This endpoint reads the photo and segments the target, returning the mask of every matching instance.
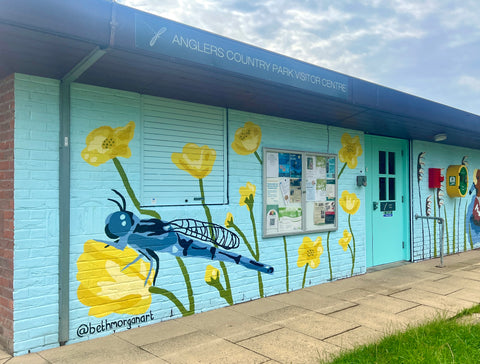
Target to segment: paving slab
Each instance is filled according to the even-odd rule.
[[[326,338],[340,334],[358,327],[358,324],[346,321],[314,312],[310,312],[310,313],[303,315],[292,317],[291,319],[282,321],[281,324],[285,327],[297,332],[322,340]]]
[[[170,338],[142,346],[141,348],[157,357],[161,358],[172,355],[170,354],[181,355],[185,351],[207,344],[212,347],[221,340],[221,339],[216,336],[209,333],[196,330],[196,331],[175,337]]]
[[[324,341],[342,348],[342,350],[349,350],[359,346],[369,344],[380,340],[384,337],[384,333],[362,326],[360,326],[354,329],[326,339]]]
[[[479,287],[463,288],[448,295],[448,297],[457,298],[463,300],[472,302],[472,305],[480,303],[480,284]]]
[[[331,297],[351,302],[356,302],[361,299],[368,297],[371,297],[376,295],[378,293],[373,293],[372,291],[359,288],[354,288],[352,289],[331,294]]]
[[[280,295],[272,297],[272,300],[280,301],[293,306],[298,306],[303,308],[321,313],[326,314],[341,310],[355,305],[354,303],[328,296],[324,296],[308,290],[302,290]]]
[[[356,302],[359,305],[364,305],[393,314],[395,314],[417,306],[418,304],[400,299],[394,297],[377,294],[378,295],[369,296],[358,299]]]
[[[5,359],[6,361],[4,362],[0,361],[1,363],[16,364],[50,364],[50,362],[45,359],[41,357],[39,353],[33,353],[25,355],[14,357],[10,359]]]
[[[141,346],[160,341],[170,338],[179,336],[196,331],[196,328],[182,323],[181,320],[171,320],[162,322],[117,333],[114,335],[134,345]]]
[[[283,322],[290,320],[294,317],[299,317],[311,313],[311,311],[297,306],[288,306],[267,312],[259,316],[256,316],[264,320],[279,325],[283,325]]]
[[[394,297],[417,303],[428,306],[455,313],[463,309],[471,307],[472,303],[468,301],[447,296],[437,294],[418,289],[413,288],[391,295]]]
[[[67,345],[52,349],[46,350],[41,352],[41,357],[45,359],[50,363],[72,364],[75,363],[93,363],[97,364],[106,363],[125,363],[129,362],[133,363],[155,359],[155,356],[136,346],[127,342],[116,336],[111,335],[102,338],[94,339],[70,345]]]
[[[411,288],[413,288],[425,291],[442,295],[448,295],[457,291],[461,289],[464,284],[470,284],[471,281],[460,278],[456,279],[450,276],[449,277],[431,281],[432,280],[424,281],[420,282],[412,285]]]
[[[197,316],[191,316],[183,318],[179,320],[183,325],[187,325],[212,334],[218,337],[224,338],[230,341],[235,342],[259,335],[280,328],[273,323],[258,317],[254,317],[226,307],[222,309],[205,312]]]
[[[287,328],[284,328],[250,339],[240,342],[239,345],[277,361],[283,363],[299,363],[306,364],[313,363],[318,364],[319,359],[325,359],[332,355],[337,354],[341,349],[337,346],[291,330]]]
[[[440,278],[442,275],[436,272],[426,271],[422,269],[415,270],[410,268],[416,264],[414,263],[413,263],[399,267],[370,273],[365,278],[366,281],[372,282],[372,284],[393,288],[402,288],[426,280],[432,280]]]
[[[241,303],[229,307],[229,309],[251,316],[259,316],[269,311],[286,307],[289,304],[282,303],[274,298],[278,296],[273,296]]]
[[[402,317],[408,320],[410,326],[416,326],[427,322],[437,318],[445,316],[445,311],[441,309],[428,306],[420,305],[420,304],[416,306],[407,310],[401,312],[397,314],[400,317]]]
[[[480,280],[480,272],[476,271],[467,270],[461,269],[462,270],[457,270],[453,272],[452,273],[453,276],[458,277],[465,278],[471,280],[476,282],[472,282],[472,284],[480,284],[479,282]]]
[[[270,359],[241,347],[209,333],[198,330],[194,332],[142,346],[142,349],[169,363],[226,363],[239,363],[243,362],[260,363],[266,362]]]
[[[0,360],[7,358],[10,358],[10,355],[0,347]]]
[[[267,362],[271,359],[241,346],[240,346],[216,337],[215,341],[205,342],[203,344],[191,347],[186,345],[186,350],[179,352],[172,352],[162,356],[168,363],[175,364],[206,363],[263,363]]]
[[[409,322],[406,318],[377,309],[367,305],[359,305],[354,307],[330,314],[329,316],[346,321],[352,322],[383,333],[386,332],[391,332],[397,330],[402,330],[407,326]]]

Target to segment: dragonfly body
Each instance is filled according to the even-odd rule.
[[[273,267],[269,266],[228,250],[239,246],[239,239],[236,234],[216,224],[190,219],[179,219],[167,222],[157,219],[141,219],[125,208],[125,200],[121,194],[114,190],[122,199],[123,206],[117,201],[111,200],[119,205],[120,210],[109,215],[106,220],[105,233],[115,241],[107,244],[123,251],[127,245],[139,253],[136,259],[123,268],[124,269],[142,258],[150,261],[150,268],[145,283],[149,280],[154,262],[156,267],[153,282],[154,286],[158,275],[159,261],[158,253],[167,253],[179,257],[195,257],[238,264],[248,269],[252,269],[264,273],[273,273]]]

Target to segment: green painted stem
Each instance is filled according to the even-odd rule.
[[[337,177],[337,181],[338,180],[344,171],[347,165],[347,163],[345,163],[342,168]]]
[[[425,240],[424,223],[424,219],[419,219],[421,220],[422,230],[422,259],[425,259]],[[420,186],[420,180],[418,180],[418,187],[419,199],[420,211],[420,215],[423,215],[424,213],[422,206],[422,200]]]
[[[201,179],[198,179],[199,183],[199,186],[201,195],[202,205],[204,209],[207,219],[207,221],[211,224],[212,224],[212,218],[210,210],[208,206],[205,201],[205,196],[203,183],[203,179],[199,178]],[[215,238],[213,233],[213,229],[212,226],[209,227],[210,232],[210,236],[213,238]]]
[[[456,219],[456,204],[454,200],[454,207],[453,224],[453,234],[452,249],[452,253],[455,254],[456,242],[456,223],[455,225]]]
[[[252,209],[253,211],[252,207],[249,212],[250,212],[250,219],[251,219],[254,236],[255,245],[255,249],[256,253],[254,257],[257,261],[260,259],[259,252],[259,247],[257,235],[257,231],[256,226],[255,219]]]
[[[249,251],[253,258],[255,255],[255,253],[253,249],[247,239],[245,235],[238,226],[234,223],[231,224],[231,225],[237,233],[242,239],[247,247]]]
[[[467,220],[467,203],[465,203],[464,220],[464,251],[467,251],[467,234],[466,230]]]
[[[447,255],[450,254],[450,246],[449,239],[448,226],[447,213],[445,205],[444,204],[444,208],[445,224],[445,229],[447,244]]]
[[[184,317],[185,316],[192,315],[195,310],[195,306],[193,292],[189,275],[185,265],[180,257],[176,257],[178,263],[182,272],[187,289],[190,307],[188,311],[173,293],[165,289],[152,286],[148,288],[151,293],[161,294],[174,303]],[[137,198],[131,186],[125,171],[121,163],[117,158],[113,158],[114,164],[123,182],[125,188],[134,205],[140,214],[151,216],[160,220],[161,216],[156,211],[143,209],[140,207],[140,203]]]
[[[302,284],[302,288],[304,288],[306,279],[307,270],[309,265],[308,266],[308,262],[305,267],[303,278]]]
[[[327,248],[328,258],[329,268],[330,276],[329,280],[332,281],[333,279],[333,274],[332,269],[331,258],[329,246],[329,244],[330,232],[331,234],[330,230],[327,234]]]
[[[352,235],[353,246],[352,265],[351,272],[351,276],[353,276],[355,262],[356,252],[356,244],[355,239],[351,225],[351,216],[349,213],[348,222],[348,223],[351,235]]]
[[[222,295],[220,291],[220,296],[223,298],[231,305],[233,304],[233,299],[232,295],[230,282],[227,268],[224,262],[220,262],[220,267],[221,267],[226,286],[224,295]],[[208,221],[212,225],[212,218],[210,210],[205,201],[205,196],[203,184],[203,179],[198,179],[203,207]],[[211,226],[209,228],[211,237],[214,238],[213,229]]]
[[[255,218],[253,212],[253,202],[249,207],[250,217],[251,219],[254,236],[255,244],[255,248],[256,254],[254,257],[258,262],[260,258],[260,255],[259,248]],[[265,297],[264,296],[263,282],[262,277],[260,272],[258,272],[258,276],[259,292],[261,298]]]
[[[473,250],[474,247],[473,240],[471,232],[471,226],[472,225],[468,224],[469,229],[469,233],[470,245],[471,249]]]
[[[140,203],[136,197],[134,192],[129,182],[127,175],[120,162],[117,158],[113,158],[114,164],[121,178],[129,196],[137,210],[138,210],[140,214],[151,216],[160,220],[162,220],[160,216],[156,211],[152,210],[146,210],[141,208]]]
[[[195,310],[195,305],[193,291],[188,271],[183,261],[180,257],[176,257],[177,262],[179,266],[181,269],[187,287],[187,291],[189,302],[189,308],[188,315],[194,314]]]
[[[283,236],[284,246],[285,259],[286,267],[286,292],[289,292],[289,271],[288,258],[287,243],[286,238],[287,237]]]
[[[257,152],[256,150],[254,153],[257,159],[262,166],[263,162],[258,153]]]
[[[348,245],[349,250],[350,250],[352,262],[352,267],[353,267],[355,258],[354,255],[354,254],[350,245]],[[353,277],[353,268],[352,270],[351,274]]]
[[[184,316],[188,316],[193,314],[194,312],[190,310],[186,310],[186,309],[183,305],[173,293],[165,289],[153,286],[149,287],[149,292],[155,294],[160,294],[164,296],[170,300],[179,310],[183,317]]]

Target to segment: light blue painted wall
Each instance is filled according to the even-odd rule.
[[[461,198],[450,198],[446,192],[446,174],[449,165],[460,165],[465,155],[468,163],[469,190],[473,182],[474,169],[480,167],[480,151],[472,149],[456,147],[435,143],[413,141],[412,176],[413,181],[412,204],[413,215],[426,215],[426,198],[431,195],[431,216],[441,217],[446,219],[444,235],[444,253],[454,253],[453,246],[455,242],[455,253],[471,249],[473,242],[473,247],[477,248],[480,243],[480,234],[470,222],[471,204],[476,191]],[[440,253],[440,229],[437,223],[436,234],[436,240],[434,236],[434,221],[418,220],[412,219],[413,245],[413,259],[416,261],[435,257],[435,241],[437,246],[437,258]],[[439,210],[437,199],[437,191],[428,187],[428,168],[442,168],[442,174],[445,178],[442,186],[444,204]],[[423,159],[424,165],[422,165],[424,172],[422,180],[418,184],[418,172],[417,168],[418,154],[425,152]],[[466,207],[467,209],[467,219],[465,220]],[[436,203],[436,211],[433,207]]]
[[[14,353],[23,354],[34,348],[47,348],[58,345],[58,197],[58,179],[59,101],[58,81],[16,74],[15,79],[15,152],[14,211],[15,225],[14,240]]]
[[[15,213],[16,225],[15,240],[15,330],[16,352],[22,353],[28,350],[38,350],[57,345],[58,305],[58,124],[58,82],[26,76],[18,76],[16,87],[17,103]],[[102,126],[121,127],[132,121],[136,122],[135,134],[129,145],[133,155],[129,158],[119,158],[133,191],[141,198],[142,158],[142,96],[138,94],[78,84],[72,85],[71,163],[71,207],[70,342],[111,334],[113,330],[79,336],[77,330],[84,325],[91,327],[141,316],[114,313],[104,317],[89,316],[90,307],[78,301],[77,262],[84,250],[85,242],[91,239],[108,241],[104,231],[106,216],[119,209],[108,198],[119,199],[110,189],[117,189],[127,197],[127,210],[138,214],[112,161],[94,167],[83,160],[81,156],[87,135],[93,130]],[[286,292],[286,265],[283,238],[262,239],[262,167],[253,155],[237,155],[230,146],[236,130],[249,121],[259,125],[262,131],[262,143],[258,150],[260,154],[263,147],[337,154],[342,146],[340,140],[344,133],[359,137],[363,148],[363,133],[309,123],[229,110],[227,143],[228,165],[228,205],[210,205],[212,221],[223,226],[228,211],[233,214],[235,223],[244,231],[248,240],[254,242],[250,216],[245,206],[239,206],[239,188],[250,182],[257,187],[253,212],[258,233],[261,262],[274,266],[274,275],[262,275],[265,296]],[[320,236],[324,250],[317,269],[308,269],[305,287],[329,281],[330,273],[327,246],[328,239],[333,279],[350,277],[351,255],[337,244],[347,226],[348,215],[338,206],[338,231],[307,235],[313,240]],[[364,173],[364,156],[360,155],[355,170],[346,168],[339,180],[338,197],[345,190],[355,194],[361,201],[361,207],[351,220],[356,243],[356,257],[354,274],[365,273],[365,228],[364,189],[356,186],[356,175]],[[205,269],[209,263],[220,269],[219,264],[196,258],[184,258],[184,262],[191,281],[196,313],[227,305],[216,289],[205,283]],[[175,294],[179,301],[188,307],[189,296],[181,269],[172,255],[160,253],[160,269],[157,285]],[[257,273],[227,262],[234,304],[260,297]],[[301,288],[304,268],[297,267],[298,249],[305,235],[286,237],[289,275],[289,290]],[[155,322],[182,316],[176,306],[162,295],[154,293],[146,314],[151,312]],[[203,206],[169,206],[155,208],[165,221],[181,218],[192,218],[207,221]],[[236,251],[241,254],[252,256],[242,243]],[[195,129],[190,142],[195,143]],[[185,179],[194,178],[185,172]],[[344,164],[339,161],[338,171]],[[203,183],[210,183],[207,176]]]

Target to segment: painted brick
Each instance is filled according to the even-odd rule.
[[[16,248],[15,307],[17,329],[15,351],[23,351],[48,346],[54,342],[58,296],[56,292],[58,244],[58,152],[58,82],[29,76],[18,75],[16,82],[17,113],[15,143],[18,158],[15,162],[15,221],[20,223],[15,229]],[[123,125],[130,120],[135,120],[137,127],[134,138],[129,145],[133,155],[129,158],[119,158],[134,191],[141,197],[141,181],[143,170],[141,162],[142,95],[82,85],[73,85],[71,155],[72,159],[71,222],[71,341],[81,340],[75,334],[76,326],[86,322],[99,323],[99,319],[89,315],[90,308],[79,301],[77,291],[80,283],[76,279],[78,271],[76,263],[83,251],[85,242],[90,239],[106,240],[104,229],[106,216],[118,208],[106,199],[116,197],[110,190],[115,188],[126,194],[123,182],[111,160],[95,168],[80,158],[89,131],[104,125],[115,127]],[[262,147],[337,153],[341,147],[340,138],[347,130],[231,110],[229,114],[228,173],[229,204],[209,207],[214,222],[223,225],[227,212],[233,212],[236,223],[243,231],[253,246],[254,236],[248,209],[239,205],[239,188],[250,182],[257,186],[254,210],[261,261],[275,266],[275,275],[263,277],[265,295],[271,295],[286,291],[285,253],[282,238],[262,239],[262,168],[253,155],[241,156],[231,151],[230,144],[236,130],[249,119],[262,127]],[[227,305],[215,289],[205,284],[205,266],[211,263],[218,268],[220,264],[194,258],[184,258],[195,296],[196,313]],[[259,298],[257,273],[229,264],[227,268],[232,286],[235,303]],[[175,293],[180,301],[188,306],[188,295],[183,275],[174,257],[162,252],[159,285]],[[350,256],[337,243],[344,229],[348,229],[346,212],[339,211],[339,230],[330,234],[330,249],[334,279],[350,277]],[[297,267],[298,251],[304,235],[286,237],[289,263],[289,290],[301,288],[304,269]],[[351,221],[357,241],[356,274],[365,272],[365,227],[363,223],[365,211],[362,207]],[[205,221],[206,215],[202,206],[173,206],[156,208],[165,221],[187,217]],[[328,259],[326,249],[327,233],[307,234],[313,240],[318,236],[322,237],[324,250],[319,268],[308,270],[306,285],[321,284],[329,279]],[[153,297],[151,307],[157,321],[181,316],[174,304],[162,297]],[[339,182],[339,194],[344,188],[354,192],[364,201],[363,190],[352,189],[356,172],[347,169]],[[237,252],[251,256],[243,243]],[[127,196],[127,209],[137,212]],[[108,319],[115,320],[126,315],[112,314]],[[363,155],[356,170],[364,167]],[[31,327],[27,331],[26,323],[33,319]],[[363,136],[359,132],[347,131],[353,135]],[[154,98],[149,98],[149,102],[156,102]],[[191,137],[195,142],[195,130]]]
[[[54,343],[45,339],[46,335],[54,338],[58,324],[58,216],[58,199],[58,138],[59,126],[58,103],[59,97],[58,82],[37,77],[16,74],[15,79],[15,99],[16,103],[15,136],[15,277],[14,285],[15,289],[14,353],[19,354],[32,349],[45,347]],[[21,329],[21,324],[27,321],[33,322],[28,331]]]
[[[475,225],[471,223],[472,205],[475,194],[468,194],[462,198],[450,198],[445,191],[445,181],[442,185],[443,195],[443,206],[439,209],[435,190],[428,188],[428,168],[443,168],[442,175],[444,175],[449,165],[457,165],[461,164],[463,157],[467,155],[469,184],[469,188],[473,185],[474,175],[474,169],[480,166],[480,151],[472,149],[448,146],[432,143],[415,141],[413,145],[413,153],[412,158],[416,163],[418,156],[421,152],[426,152],[423,157],[424,167],[423,178],[418,182],[418,173],[415,162],[412,172],[414,179],[412,198],[414,214],[426,215],[426,199],[428,195],[432,197],[431,216],[444,217],[446,221],[444,234],[444,250],[446,254],[477,248],[480,244],[480,233]],[[430,221],[413,219],[412,223],[414,254],[414,259],[417,261],[439,256],[440,231],[438,224],[434,236],[434,223]]]

